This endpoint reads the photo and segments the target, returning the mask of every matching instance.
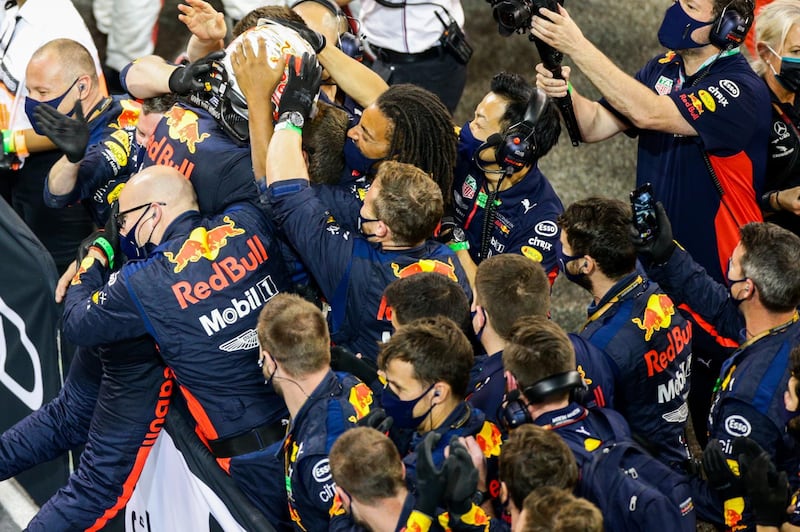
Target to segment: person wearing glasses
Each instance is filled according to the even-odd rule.
[[[201,434],[218,463],[257,506],[266,512],[286,509],[285,505],[267,503],[281,500],[283,467],[275,457],[285,432],[281,421],[287,417],[285,404],[263,377],[256,363],[258,356],[256,326],[259,309],[276,294],[286,291],[291,284],[270,224],[260,209],[249,203],[234,203],[219,215],[202,219],[192,184],[171,166],[151,166],[130,179],[120,194],[117,221],[120,238],[119,248],[129,261],[106,282],[104,276],[112,262],[119,259],[113,246],[92,245],[65,298],[64,335],[79,346],[94,346],[148,333],[156,342],[165,363],[173,372]],[[268,515],[272,522],[279,522],[280,515]]]

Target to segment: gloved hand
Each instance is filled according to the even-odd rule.
[[[473,497],[477,490],[479,474],[466,447],[455,435],[450,443],[449,455],[445,462],[444,466],[447,473],[447,483],[444,497],[445,505],[452,516],[460,516],[468,513],[472,506]]]
[[[288,75],[286,85],[280,100],[279,111],[279,116],[285,113],[295,111],[300,113],[307,120],[311,112],[314,100],[318,93],[322,74],[322,68],[318,63],[315,57],[309,54],[303,54],[302,59],[291,55],[288,60]]]
[[[674,251],[676,244],[674,241],[670,221],[661,202],[656,202],[656,215],[658,230],[654,238],[644,242],[639,235],[638,231],[631,225],[631,239],[638,253],[654,264],[662,264],[668,261]]]
[[[225,54],[225,50],[218,50],[184,67],[177,67],[171,74],[168,81],[168,85],[171,92],[181,95],[185,95],[192,91],[199,91],[204,89],[203,77],[212,70],[212,62],[221,60]]]
[[[89,140],[89,126],[84,116],[80,100],[77,100],[73,109],[74,119],[62,114],[54,108],[48,105],[38,105],[34,111],[34,115],[44,133],[66,156],[71,163],[78,163],[83,159]]]
[[[414,508],[429,517],[435,518],[436,507],[439,507],[447,487],[448,480],[445,466],[437,468],[433,461],[432,451],[441,439],[441,435],[431,430],[417,446],[416,451],[417,456],[416,463],[416,499]]]
[[[744,496],[744,489],[742,485],[741,478],[732,471],[727,462],[727,458],[718,440],[714,439],[708,443],[703,453],[702,462],[709,486],[715,490],[723,501]]]
[[[371,409],[369,413],[358,421],[356,425],[360,426],[373,428],[385,434],[387,434],[391,428],[393,423],[393,418],[386,415],[385,409],[376,407]]]
[[[123,254],[120,247],[119,230],[117,223],[117,216],[119,212],[119,205],[118,201],[114,201],[112,204],[107,221],[104,228],[103,238],[107,241],[114,254],[115,259],[114,261],[117,266],[121,266],[122,262]]]
[[[311,29],[307,25],[292,21],[284,20],[279,21],[267,19],[277,24],[290,28],[296,32],[311,46],[315,53],[320,53],[325,48],[326,44],[325,36]]]
[[[791,495],[786,472],[778,473],[769,455],[754,441],[748,438],[737,438],[733,445],[734,451],[739,457],[740,473],[748,494],[757,525],[779,527],[788,518],[787,511]]]
[[[376,367],[372,365],[366,360],[358,357],[348,350],[340,346],[333,346],[331,349],[331,368],[335,371],[343,371],[351,374],[357,377],[366,384],[371,385],[377,380],[378,376]]]
[[[118,202],[114,201],[105,228],[97,230],[82,241],[78,248],[77,259],[79,265],[88,253],[89,248],[94,246],[105,254],[109,269],[113,270],[116,266],[121,265],[120,259],[122,255],[119,244],[119,234],[116,222],[116,215],[118,212]]]

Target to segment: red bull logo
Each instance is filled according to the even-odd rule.
[[[200,133],[199,128],[199,119],[197,114],[190,110],[178,106],[174,106],[164,114],[168,128],[168,133],[171,138],[179,141],[187,145],[189,152],[193,154],[196,150],[196,144],[203,142],[206,138],[211,137],[209,133]]]
[[[434,272],[446,276],[453,281],[457,283],[458,279],[455,273],[455,268],[451,258],[447,263],[433,259],[421,259],[415,263],[410,264],[402,268],[396,263],[391,264],[392,270],[395,276],[399,278],[404,278],[418,273],[427,272]]]
[[[674,305],[671,299],[665,294],[652,294],[649,298],[642,318],[633,318],[632,322],[645,332],[645,341],[650,341],[655,331],[659,331],[663,328],[665,329],[669,327],[671,323],[671,317],[675,312]]]
[[[725,524],[732,530],[742,530],[746,528],[742,523],[742,519],[744,507],[744,500],[741,496],[724,501],[724,518]]]
[[[342,515],[346,513],[342,502],[340,497],[337,492],[334,497],[330,508],[329,509],[329,515],[331,518],[335,516]]]
[[[480,432],[475,437],[476,441],[486,457],[499,456],[502,443],[502,435],[497,426],[489,422],[484,422]]]
[[[648,378],[665,371],[674,359],[682,353],[691,340],[692,336],[691,322],[687,321],[683,329],[677,325],[667,332],[668,346],[664,351],[658,351],[654,349],[649,350],[643,357],[647,365]]]
[[[179,273],[191,262],[197,262],[202,258],[212,261],[216,259],[221,248],[228,244],[226,239],[246,233],[243,229],[235,227],[235,222],[226,215],[223,219],[225,224],[210,229],[202,228],[195,228],[190,234],[177,253],[165,252],[164,256],[175,265],[174,273]]]
[[[665,64],[670,62],[676,57],[676,53],[673,51],[669,51],[665,54],[666,55],[657,61],[661,64]]]
[[[350,416],[349,421],[356,422],[368,414],[373,403],[373,397],[371,389],[365,383],[359,383],[350,390],[348,401],[354,408],[356,415],[354,416]]]
[[[424,514],[414,509],[410,515],[407,521],[406,520],[405,532],[424,532],[429,530],[431,523],[431,518]]]
[[[694,107],[696,110],[698,115],[702,114],[704,111],[703,105],[701,101],[694,93],[690,93],[688,96],[691,103]]]
[[[179,163],[172,159],[175,154],[173,146],[168,142],[167,136],[162,136],[159,140],[151,139],[147,147],[147,157],[156,165],[162,165],[169,166],[179,171],[185,177],[189,180],[195,166],[194,163],[185,158]]]
[[[141,105],[137,102],[133,100],[124,99],[120,101],[122,110],[116,119],[116,122],[109,124],[109,127],[116,129],[126,129],[136,126],[141,112]]]
[[[90,256],[84,257],[71,281],[71,285],[78,285],[82,283],[81,277],[88,269],[94,262],[94,258]]]

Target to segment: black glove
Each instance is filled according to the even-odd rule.
[[[89,140],[89,126],[84,116],[80,100],[77,100],[73,109],[74,119],[62,114],[54,108],[48,105],[38,105],[34,111],[34,115],[44,133],[66,156],[71,163],[78,163],[83,159]]]
[[[438,469],[433,462],[432,451],[441,439],[441,435],[431,430],[417,446],[416,451],[416,500],[413,508],[434,519],[436,510],[439,505],[447,488],[448,479],[444,465]]]
[[[300,113],[307,120],[311,112],[314,100],[318,93],[321,80],[322,70],[315,57],[309,54],[303,54],[302,59],[291,55],[288,60],[288,75],[286,85],[280,100],[279,111],[279,116],[285,113],[295,111]]]
[[[119,211],[119,206],[118,201],[114,201],[112,204],[107,221],[104,228],[103,238],[107,241],[114,254],[114,262],[117,266],[121,266],[123,257],[120,246],[119,231],[116,218]]]
[[[727,458],[718,440],[714,439],[708,443],[703,453],[702,462],[709,486],[715,490],[723,501],[743,496],[744,494],[744,489],[741,482],[741,477],[737,477],[730,468],[727,462]]]
[[[369,413],[358,421],[356,425],[360,426],[373,428],[385,434],[387,434],[391,428],[393,423],[393,418],[386,415],[386,413],[384,409],[377,407],[371,409]]]
[[[365,383],[371,386],[378,379],[377,368],[365,359],[356,357],[352,352],[340,346],[333,346],[331,349],[331,368],[335,371],[343,371],[351,374],[357,377]]]
[[[733,448],[739,457],[740,473],[748,494],[757,525],[780,527],[783,522],[787,520],[787,507],[790,501],[791,493],[786,473],[782,472],[778,473],[769,455],[754,441],[748,438],[737,438],[734,442]]]
[[[177,67],[171,74],[168,81],[168,85],[171,92],[181,95],[185,95],[193,91],[204,90],[204,78],[212,69],[212,62],[221,60],[225,55],[225,50],[220,50],[211,53],[204,57],[186,66]]]
[[[638,253],[654,264],[662,264],[668,261],[672,254],[676,246],[673,237],[670,221],[661,202],[656,202],[656,216],[658,229],[655,237],[647,241],[643,241],[640,236],[638,231],[631,225],[631,239]]]
[[[459,441],[457,437],[453,437],[450,443],[450,451],[444,467],[447,473],[447,485],[444,497],[447,508],[451,515],[460,516],[468,513],[472,506],[474,496],[477,490],[479,474],[473,463],[469,452],[464,444]]]
[[[454,216],[446,215],[442,217],[438,232],[434,236],[435,240],[441,243],[446,244],[452,240],[453,231],[457,226]]]
[[[266,19],[275,23],[291,29],[298,33],[302,39],[309,43],[309,44],[317,55],[319,53],[325,48],[326,42],[325,36],[311,29],[305,24],[287,20],[280,20]]]
[[[112,205],[108,219],[104,229],[100,229],[94,232],[82,241],[78,248],[77,259],[79,265],[88,253],[89,248],[93,246],[100,250],[105,254],[109,269],[112,270],[117,266],[121,265],[121,253],[119,243],[119,234],[116,222],[116,215],[118,212],[118,202],[115,201]]]

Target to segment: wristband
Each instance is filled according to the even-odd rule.
[[[774,191],[769,191],[762,194],[760,204],[762,211],[767,212],[775,212],[775,208],[773,207],[772,200],[772,196],[777,192],[773,190]]]
[[[11,154],[16,152],[15,145],[14,132],[10,130],[2,130],[3,148],[5,154]]]
[[[26,158],[29,154],[26,143],[25,136],[24,132],[21,130],[13,131],[14,135],[14,144],[16,153],[19,158]]]
[[[573,91],[573,87],[571,83],[572,82],[567,82],[567,93],[571,95]]]
[[[451,250],[455,252],[463,250],[468,250],[470,249],[469,242],[465,241],[461,242],[452,242],[447,244],[447,245]]]
[[[91,247],[95,247],[104,253],[107,259],[108,263],[108,268],[113,270],[114,262],[114,249],[105,237],[99,236],[101,237],[96,238]]]
[[[289,130],[293,131],[302,136],[302,129],[287,121],[279,121],[274,127],[275,132],[283,130]]]
[[[780,190],[774,192],[775,202],[775,212],[783,210],[779,199]]]

